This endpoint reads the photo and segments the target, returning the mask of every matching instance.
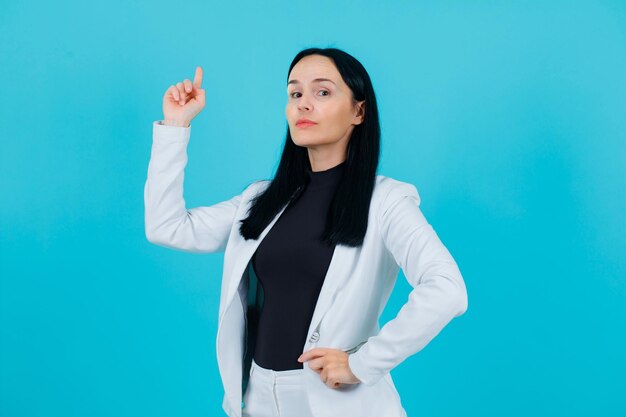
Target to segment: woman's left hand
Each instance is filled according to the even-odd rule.
[[[314,348],[303,353],[298,359],[299,363],[308,361],[308,366],[313,370],[320,374],[321,380],[327,385],[332,388],[338,388],[341,383],[348,384],[356,384],[361,382],[352,372],[349,367],[348,358],[349,354],[341,350],[329,348]]]

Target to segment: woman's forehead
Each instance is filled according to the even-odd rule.
[[[327,57],[315,55],[311,55],[303,58],[293,67],[289,77],[288,84],[320,82],[324,82],[324,81],[337,83],[340,82],[340,76],[333,62]]]

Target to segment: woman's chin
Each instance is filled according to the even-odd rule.
[[[297,140],[292,138],[293,141],[295,145],[302,147],[311,147],[321,145],[321,143],[316,142],[318,141],[306,140]]]
[[[320,140],[305,138],[294,138],[292,135],[292,140],[297,146],[306,147],[314,147],[328,145],[334,143],[332,142],[331,142]]]

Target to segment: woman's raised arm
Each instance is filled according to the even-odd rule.
[[[193,83],[187,79],[169,87],[163,96],[163,105],[164,121],[153,121],[153,140],[147,178],[144,189],[145,215],[145,232],[148,240],[158,245],[190,252],[213,252],[224,251],[226,246],[235,215],[242,199],[243,193],[211,206],[205,206],[187,209],[183,196],[184,169],[187,163],[187,147],[191,132],[190,121],[205,107],[204,91],[201,87],[202,79],[202,69],[198,65]]]
[[[157,121],[153,123],[153,142],[146,183],[144,189],[145,215],[145,232],[148,240],[158,245],[190,252],[206,253],[224,251],[236,212],[242,199],[243,193],[211,206],[204,206],[186,209],[183,194],[184,170],[187,163],[187,155],[186,151],[191,128],[168,126]]]

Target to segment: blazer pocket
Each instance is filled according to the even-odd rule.
[[[360,343],[353,347],[348,349],[341,349],[345,352],[349,354],[353,353],[359,350],[361,346],[367,342],[367,340],[361,342]]]

